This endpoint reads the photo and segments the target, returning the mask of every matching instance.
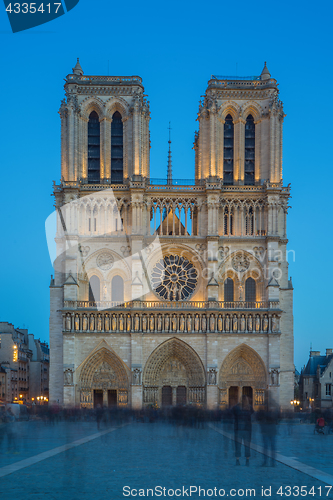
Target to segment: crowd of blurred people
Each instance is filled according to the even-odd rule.
[[[153,423],[158,422],[171,424],[177,428],[177,432],[182,428],[193,428],[202,429],[209,423],[217,424],[227,439],[223,440],[222,451],[226,457],[232,452],[236,460],[235,465],[241,465],[241,456],[245,455],[245,465],[250,465],[252,433],[253,425],[260,431],[263,457],[262,466],[274,466],[276,458],[276,435],[283,422],[285,435],[292,435],[294,423],[311,423],[316,427],[324,429],[323,435],[333,432],[333,411],[329,409],[322,412],[318,410],[310,413],[281,412],[273,399],[267,394],[267,408],[255,412],[252,406],[251,401],[247,396],[243,396],[240,402],[232,408],[224,410],[206,410],[200,406],[193,405],[159,408],[155,405],[138,410],[132,410],[128,408],[114,407],[106,408],[99,405],[94,409],[61,407],[60,405],[38,405],[17,409],[19,405],[11,404],[0,406],[0,443],[6,440],[9,452],[15,452],[15,423],[21,420],[39,421],[47,425],[55,425],[61,422],[96,422],[97,431],[112,426],[117,426],[127,423]]]

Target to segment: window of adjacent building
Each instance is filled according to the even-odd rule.
[[[227,302],[233,302],[234,300],[234,283],[232,279],[231,278],[227,278],[224,283],[224,301]]]
[[[250,277],[245,281],[245,301],[248,302],[255,302],[256,300],[256,283],[254,279]]]
[[[117,110],[113,115],[112,119],[111,128],[111,183],[123,183],[123,124],[121,115]]]
[[[230,114],[226,116],[224,126],[224,151],[223,174],[223,180],[224,184],[229,185],[233,185],[233,175],[234,153],[234,127],[233,120]]]
[[[245,126],[245,176],[244,181],[245,185],[254,185],[255,181],[255,126],[254,119],[252,115],[248,115]]]
[[[95,275],[94,275],[90,278],[89,283],[89,301],[92,302],[96,302],[100,301],[100,279]]]
[[[111,284],[111,300],[117,302],[124,302],[124,282],[121,276],[117,275],[113,277]]]
[[[326,396],[331,396],[331,384],[326,384]]]
[[[88,129],[88,183],[100,183],[100,123],[98,115],[94,110],[89,116]]]

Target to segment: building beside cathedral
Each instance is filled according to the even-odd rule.
[[[290,194],[282,179],[282,129],[284,114],[276,81],[265,66],[259,77],[211,77],[198,112],[199,131],[195,135],[195,175],[192,183],[172,179],[170,147],[167,180],[154,183],[150,176],[149,108],[141,78],[137,76],[85,76],[78,61],[65,83],[65,98],[60,106],[61,128],[61,180],[54,187],[57,221],[55,273],[50,285],[50,401],[90,408],[98,404],[139,407],[153,405],[199,404],[209,408],[224,408],[236,404],[244,394],[250,397],[255,409],[265,408],[268,393],[283,408],[290,408],[294,387],[293,338],[293,287],[288,275],[286,219]]]

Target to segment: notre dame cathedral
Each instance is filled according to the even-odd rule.
[[[249,396],[255,409],[265,408],[269,393],[281,408],[290,408],[294,387],[293,340],[293,286],[288,276],[286,220],[290,190],[282,184],[282,129],[284,114],[277,83],[265,65],[260,76],[246,77],[212,76],[198,110],[199,129],[194,138],[195,163],[193,181],[182,180],[172,172],[170,143],[166,179],[153,180],[150,176],[150,112],[141,77],[135,76],[85,76],[79,61],[65,80],[65,98],[61,104],[61,180],[54,188],[57,223],[55,273],[50,285],[50,402],[92,408],[97,405],[139,408],[148,406],[199,405],[212,409],[234,406],[244,394]]]

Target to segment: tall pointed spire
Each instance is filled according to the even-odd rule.
[[[169,138],[168,145],[169,143],[168,158],[167,177],[167,185],[171,185],[173,184],[172,179],[172,168],[171,149],[171,130],[170,121],[169,123]]]

